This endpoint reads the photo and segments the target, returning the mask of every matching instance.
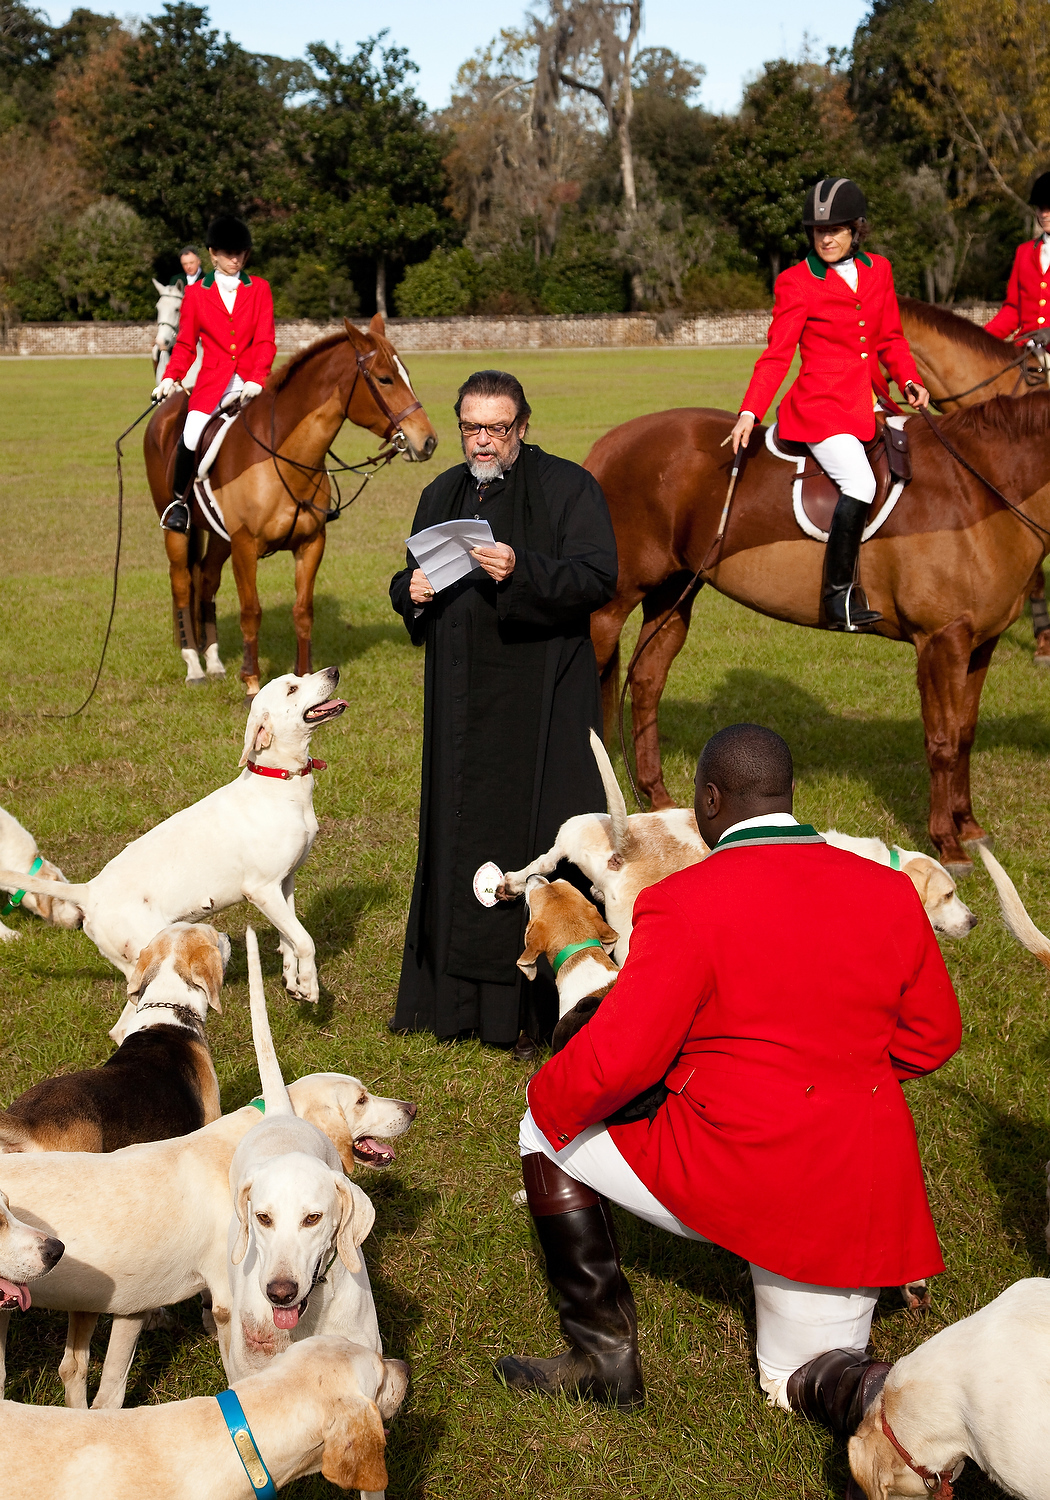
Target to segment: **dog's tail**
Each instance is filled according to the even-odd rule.
[[[1050,970],[1050,938],[1040,931],[1030,917],[1013,882],[996,858],[983,845],[979,845],[980,854],[996,888],[1004,923],[1013,936],[1046,967]]]
[[[607,808],[611,823],[613,849],[620,854],[625,854],[629,836],[627,811],[625,801],[603,742],[592,728],[590,734],[591,748],[599,770],[606,796]]]
[[[269,1022],[257,938],[252,926],[246,927],[246,944],[249,979],[250,1009],[253,1040],[259,1069],[261,1088],[267,1116],[294,1113],[274,1047]]]
[[[22,890],[36,894],[45,895],[79,905],[87,899],[90,887],[85,883],[78,884],[42,878],[0,869],[0,890],[15,891]]]

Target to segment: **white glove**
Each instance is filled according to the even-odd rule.
[[[176,384],[175,380],[170,378],[165,377],[153,390],[151,399],[155,403],[165,400],[172,392],[175,388]]]
[[[260,394],[263,388],[262,385],[254,381],[246,381],[243,386],[240,393],[240,398],[243,403],[250,401]]]

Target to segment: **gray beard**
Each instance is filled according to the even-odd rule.
[[[520,441],[509,457],[505,468],[501,464],[498,457],[483,464],[478,463],[476,459],[468,459],[467,464],[469,472],[478,483],[490,483],[502,477],[512,466],[520,451]]]

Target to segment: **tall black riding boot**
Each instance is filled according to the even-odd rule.
[[[865,1412],[882,1388],[891,1365],[871,1358],[858,1350],[835,1349],[822,1354],[798,1369],[789,1377],[786,1392],[790,1407],[803,1415],[826,1426],[838,1437],[849,1437],[855,1432]]]
[[[823,602],[827,628],[854,632],[869,628],[881,620],[883,616],[870,608],[863,589],[854,582],[863,530],[870,513],[870,506],[843,494],[836,505],[826,546]]]
[[[183,534],[189,532],[190,514],[186,498],[194,477],[196,454],[180,439],[176,448],[175,464],[172,488],[173,498],[161,517],[160,524],[163,529]]]
[[[644,1386],[638,1350],[636,1311],[632,1292],[621,1270],[618,1248],[607,1201],[563,1172],[541,1152],[525,1156],[522,1163],[527,1198],[546,1261],[548,1277],[560,1295],[559,1320],[570,1349],[555,1358],[505,1357],[495,1367],[497,1376],[511,1389],[561,1393],[624,1409],[644,1403]]]

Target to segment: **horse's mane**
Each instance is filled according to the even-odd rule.
[[[267,383],[268,390],[274,395],[283,388],[304,364],[318,354],[346,340],[348,336],[343,329],[338,332],[321,337],[297,352],[286,363],[271,374]]]
[[[936,420],[946,437],[963,436],[1002,436],[1008,438],[1024,438],[1044,436],[1050,428],[1050,391],[1034,391],[1024,397],[995,396],[985,401],[959,410]]]
[[[1008,350],[1001,340],[986,332],[983,327],[942,307],[902,296],[899,302],[902,311],[906,311],[916,321],[959,345],[989,356],[997,356],[1005,366],[1009,359]]]

